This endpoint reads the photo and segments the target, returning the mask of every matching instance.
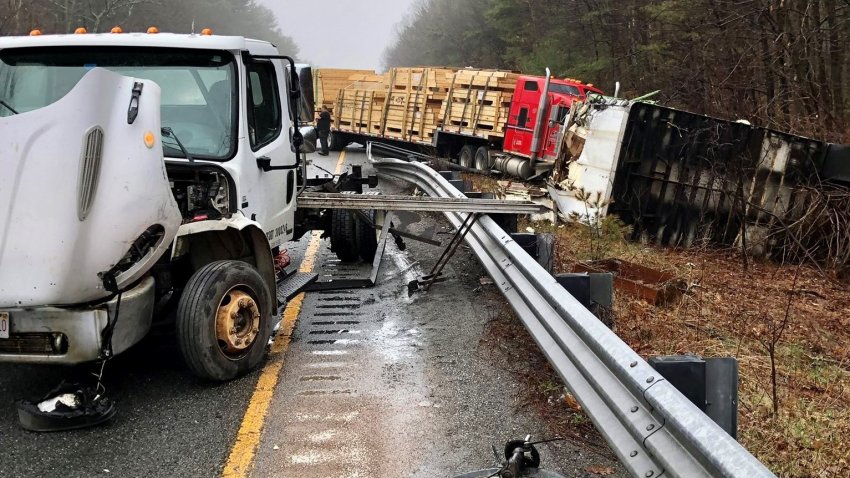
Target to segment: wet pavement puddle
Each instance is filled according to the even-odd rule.
[[[400,318],[398,305],[388,306],[387,299],[395,303],[402,290],[406,290],[406,277],[419,274],[419,267],[397,251],[391,251],[393,259],[384,262],[384,274],[375,288],[366,290],[323,291],[307,294],[279,386],[281,392],[277,414],[273,408],[263,433],[263,450],[269,450],[267,445],[276,444],[280,453],[260,452],[253,476],[356,477],[388,476],[383,472],[386,441],[385,435],[406,428],[417,413],[404,412],[400,404],[407,405],[405,386],[422,383],[407,376],[419,370],[414,352],[419,340],[419,332],[409,318]],[[327,280],[368,276],[369,264],[352,265],[340,263],[324,246],[318,263]]]

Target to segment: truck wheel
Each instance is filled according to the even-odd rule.
[[[349,143],[346,140],[346,136],[343,134],[338,132],[330,131],[328,137],[329,149],[332,151],[341,151],[347,147]]]
[[[340,209],[334,209],[332,213],[331,236],[331,249],[342,262],[355,262],[358,257],[358,250],[355,231],[356,225],[354,214],[350,210]]]
[[[371,263],[374,259],[378,245],[378,230],[372,227],[358,217],[356,221],[356,241],[360,257],[366,262]],[[372,221],[373,225],[376,217],[376,210],[363,211]]]
[[[474,146],[468,145],[464,145],[461,150],[458,157],[460,165],[468,168],[472,168],[474,164],[475,152]]]
[[[214,381],[227,381],[250,371],[261,362],[265,354],[267,340],[272,330],[272,300],[266,284],[254,267],[242,261],[226,260],[208,264],[196,271],[189,280],[178,303],[176,326],[180,351],[190,370],[198,377]]]
[[[486,146],[478,147],[475,153],[474,160],[475,169],[483,171],[489,172],[493,165],[493,161],[491,159],[489,148]]]

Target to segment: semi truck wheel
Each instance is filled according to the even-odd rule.
[[[331,151],[341,151],[347,147],[349,143],[345,135],[338,132],[330,131],[328,138],[328,146]]]
[[[458,157],[460,165],[468,168],[472,168],[474,164],[475,152],[475,147],[470,145],[464,145],[461,150]]]
[[[355,262],[358,257],[358,250],[356,236],[356,223],[354,215],[351,210],[339,209],[334,209],[332,213],[331,232],[331,249],[342,262]]]
[[[180,351],[187,365],[196,376],[213,381],[228,381],[254,369],[263,359],[268,338],[272,331],[272,300],[267,286],[255,268],[249,264],[241,261],[225,260],[207,264],[194,273],[187,284],[178,303],[176,327]]]
[[[489,148],[486,146],[482,146],[477,148],[474,158],[475,169],[482,171],[490,171],[493,165],[493,161],[491,159]]]
[[[358,217],[356,221],[356,240],[359,256],[366,262],[371,263],[374,259],[378,245],[378,230],[368,224]],[[372,221],[373,225],[376,217],[376,210],[363,211]]]

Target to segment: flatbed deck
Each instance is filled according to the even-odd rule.
[[[535,214],[543,212],[546,207],[530,201],[503,200],[495,199],[453,198],[445,198],[421,196],[393,195],[362,195],[335,193],[326,193],[304,192],[298,198],[298,208],[327,209],[372,209],[388,211],[441,212],[470,212],[486,214]]]

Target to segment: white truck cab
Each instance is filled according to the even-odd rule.
[[[181,351],[193,373],[208,379],[227,380],[258,365],[278,309],[273,258],[280,245],[292,238],[300,161],[291,144],[292,109],[288,100],[289,70],[271,43],[230,36],[126,33],[0,37],[0,362],[79,364],[120,353],[145,337],[155,319],[174,317]]]

